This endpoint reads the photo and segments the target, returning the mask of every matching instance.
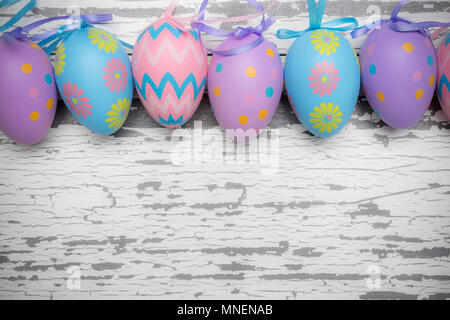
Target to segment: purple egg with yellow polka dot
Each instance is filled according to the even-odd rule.
[[[57,94],[53,69],[49,58],[43,50],[33,42],[26,40],[8,39],[0,38],[0,130],[11,139],[18,143],[25,145],[32,145],[42,140],[47,134],[54,119],[57,100]]]
[[[360,60],[362,71],[362,86],[365,94],[371,106],[386,124],[396,129],[410,128],[417,124],[422,118],[429,106],[435,90],[437,69],[435,49],[429,37],[417,32],[398,32],[391,29],[388,23],[383,23],[380,28],[372,31],[365,41],[360,53]]]
[[[222,128],[226,130],[234,130],[234,136],[239,138],[242,134],[245,138],[257,135],[261,129],[266,128],[275,113],[281,97],[283,78],[283,67],[275,46],[271,42],[265,40],[256,47],[246,52],[230,56],[224,56],[217,54],[213,55],[208,71],[208,91],[210,100],[215,117]],[[217,50],[228,50],[241,47],[256,40],[257,35],[251,34],[243,38],[229,38],[220,44]]]

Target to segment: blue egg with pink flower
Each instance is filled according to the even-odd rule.
[[[111,34],[101,29],[90,26],[86,26],[69,34],[58,46],[55,53],[54,67],[57,86],[64,103],[78,121],[93,132],[104,135],[111,135],[122,127],[130,111],[133,94],[133,85],[130,61],[128,55],[120,42]]]
[[[357,55],[347,39],[337,31],[323,28],[307,31],[296,40],[289,50],[285,65],[285,83],[290,103],[296,115],[307,130],[319,137],[332,137],[342,130],[350,119],[356,104],[360,88],[360,69]]]

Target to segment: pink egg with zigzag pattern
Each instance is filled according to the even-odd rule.
[[[132,62],[133,77],[139,97],[148,112],[156,122],[165,127],[170,128],[179,127],[188,121],[195,112],[202,98],[205,87],[208,63],[206,53],[202,45],[198,32],[194,30],[184,30],[172,19],[162,18],[144,29],[138,38],[133,51]]]

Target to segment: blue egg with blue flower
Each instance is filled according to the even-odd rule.
[[[306,128],[315,135],[321,137],[329,137],[333,136],[342,130],[350,119],[356,104],[360,88],[360,69],[357,55],[347,39],[338,32],[323,28],[306,32],[295,41],[289,50],[285,65],[285,83],[290,103],[297,117]]]
[[[111,34],[101,29],[90,26],[87,26],[69,33],[68,37],[59,44],[56,50],[54,66],[57,86],[64,103],[78,121],[93,132],[104,135],[112,134],[121,128],[129,114],[133,95],[133,85],[130,61],[128,55],[120,42]]]

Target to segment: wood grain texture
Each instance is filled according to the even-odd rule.
[[[238,299],[259,298],[301,299],[306,298],[369,298],[433,299],[450,297],[450,125],[435,101],[426,116],[414,129],[395,131],[382,124],[364,101],[359,103],[349,125],[335,138],[325,140],[312,137],[298,122],[289,109],[285,96],[270,127],[279,133],[273,144],[279,166],[270,171],[267,163],[199,161],[184,165],[174,165],[172,131],[157,126],[137,100],[124,128],[112,137],[99,137],[78,124],[61,104],[53,128],[45,141],[34,147],[21,147],[0,135],[0,244],[0,297],[5,298],[234,298]],[[210,110],[208,101],[204,101],[193,119],[186,126],[184,134],[193,135],[195,126],[201,123],[204,135],[218,128]],[[69,290],[66,284],[69,266],[79,266],[81,273],[81,289]],[[371,290],[367,285],[369,277],[366,269],[376,265],[380,271],[380,288]],[[255,155],[239,146],[231,155]],[[212,147],[205,137],[205,151]]]
[[[271,125],[270,152],[264,153],[265,139],[259,138],[260,152],[224,141],[228,159],[211,160],[212,135],[220,132],[206,96],[193,119],[180,132],[158,127],[136,99],[124,128],[111,137],[101,137],[80,126],[59,100],[57,116],[48,137],[41,144],[31,147],[18,146],[0,134],[0,299],[120,298],[191,299],[231,298],[236,299],[303,299],[307,298],[398,299],[450,299],[450,125],[435,99],[420,124],[409,130],[394,130],[384,125],[372,111],[365,100],[359,101],[351,121],[339,135],[330,139],[319,139],[310,135],[292,113],[284,96]],[[161,15],[168,1],[89,1],[79,1],[84,12],[112,12],[118,21],[104,27],[133,43],[138,30]],[[369,4],[378,5],[387,16],[397,1],[366,1],[340,0],[328,2],[327,18],[350,15],[364,18]],[[301,28],[307,26],[306,1],[282,0],[273,11],[279,27]],[[449,21],[448,1],[414,1],[402,12],[402,16],[419,20]],[[64,13],[69,1],[42,0],[24,23]],[[233,1],[221,1],[210,13],[219,16],[239,14],[243,5]],[[79,267],[81,279],[80,288],[70,289],[67,283],[70,267]],[[184,14],[194,13],[194,1],[185,1],[177,12]],[[370,268],[379,270],[379,287],[371,286]],[[200,125],[205,137],[201,148],[195,134]],[[9,8],[0,14],[0,23],[14,12]],[[277,40],[280,50],[286,50],[291,43]],[[174,135],[184,136],[183,142],[173,141]],[[180,165],[180,157],[192,160]]]

